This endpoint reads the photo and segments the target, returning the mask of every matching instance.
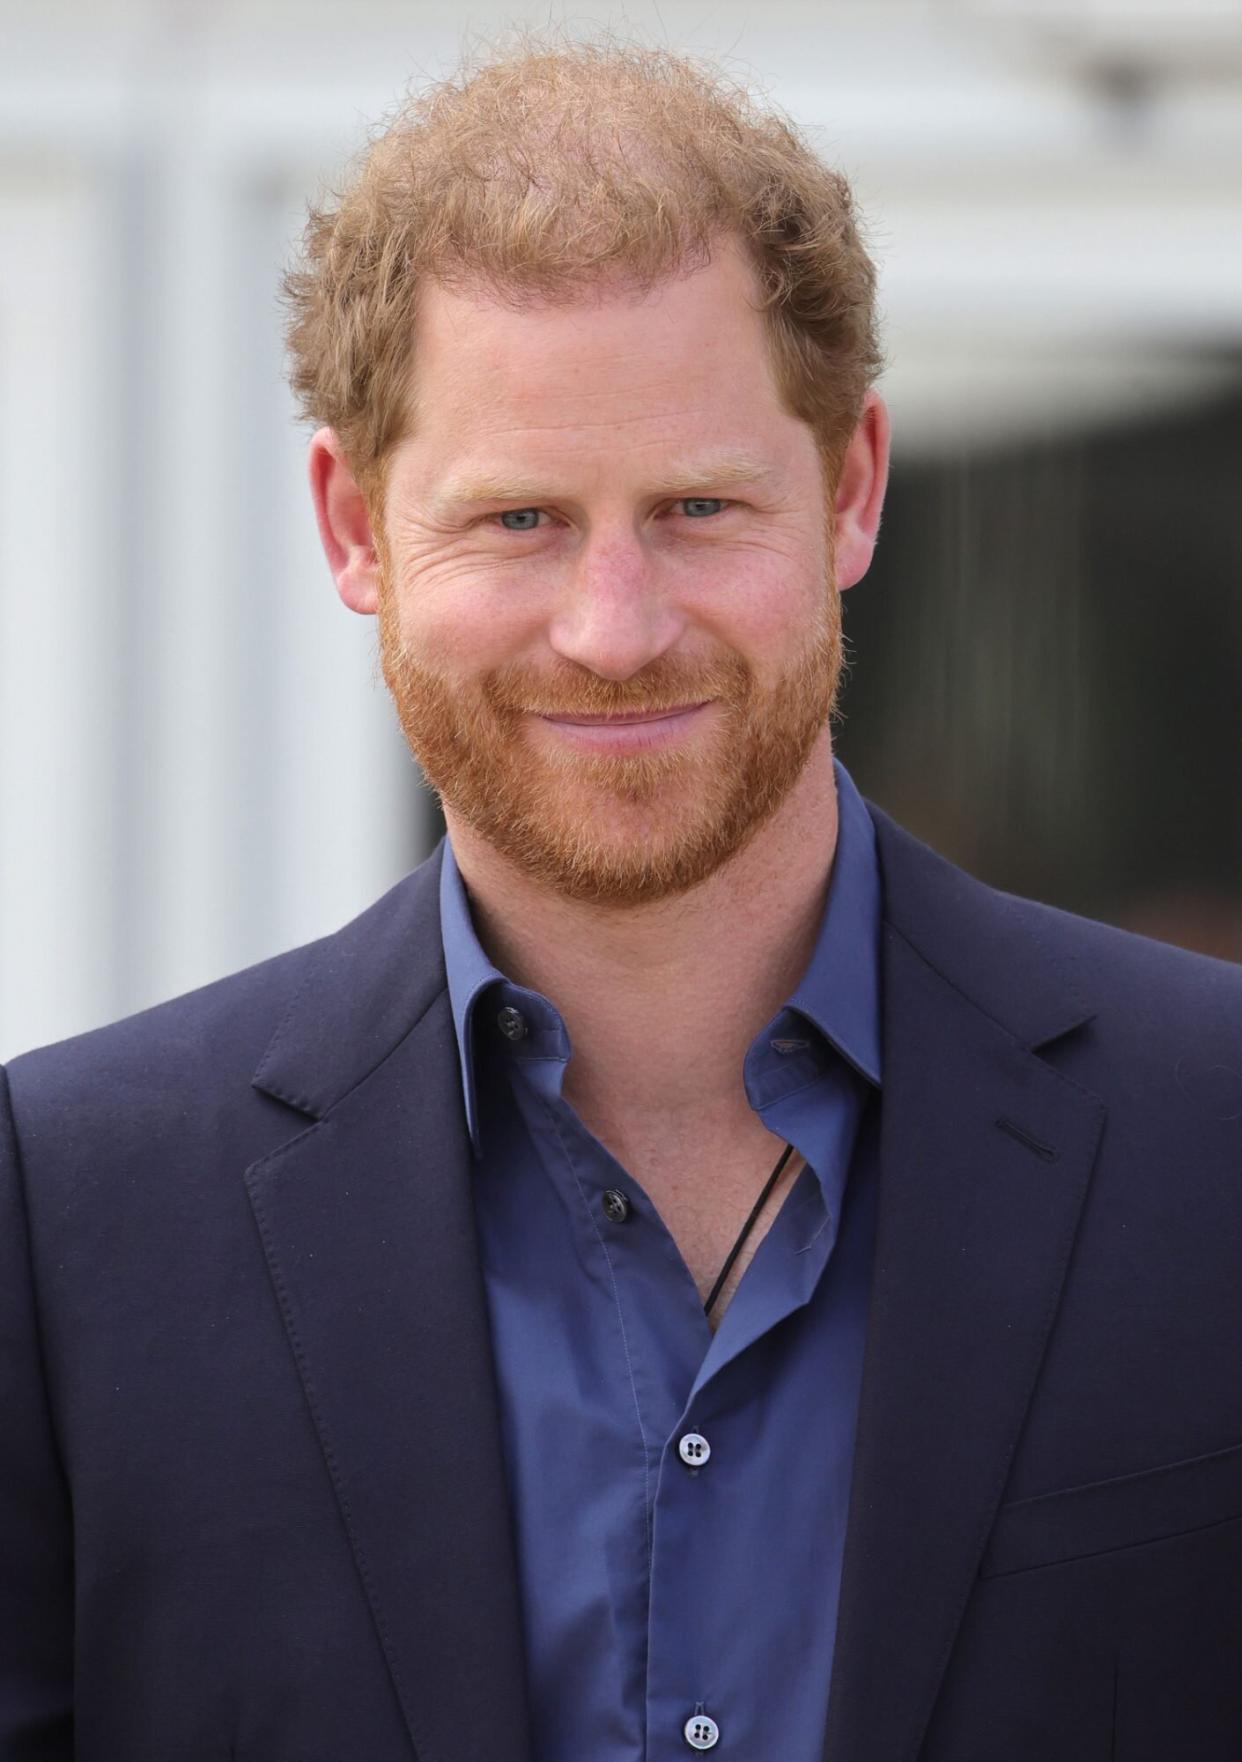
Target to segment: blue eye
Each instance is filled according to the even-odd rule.
[[[537,528],[540,510],[532,508],[513,510],[507,510],[501,513],[500,518],[506,529],[516,531],[528,531]]]
[[[723,499],[694,497],[683,499],[682,505],[688,517],[698,518],[710,516],[721,511],[725,505]]]

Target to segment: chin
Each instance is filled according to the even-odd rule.
[[[632,806],[583,802],[579,813],[567,812],[563,800],[554,818],[516,819],[492,830],[496,848],[532,880],[565,898],[612,907],[637,907],[676,897],[702,884],[728,862],[748,840],[754,827],[740,824],[737,817],[708,818],[700,801],[698,815],[684,798],[678,802]]]

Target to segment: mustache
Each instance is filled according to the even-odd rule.
[[[533,715],[570,719],[576,716],[656,715],[717,698],[736,703],[744,701],[750,688],[751,670],[739,655],[697,665],[660,659],[627,680],[611,680],[572,665],[549,674],[513,667],[496,670],[481,680],[483,697],[495,712],[512,716]]]

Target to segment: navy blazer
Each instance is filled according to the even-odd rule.
[[[519,1601],[457,1060],[438,931],[438,853],[341,932],[121,1023],[17,1059],[0,1088],[0,1760],[26,1762],[531,1762]],[[945,862],[871,805],[884,884],[881,1210],[824,1762],[1236,1762],[1242,1751],[1242,971],[992,890]]]

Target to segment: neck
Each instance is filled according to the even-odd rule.
[[[826,734],[788,797],[745,848],[701,885],[676,898],[633,908],[604,907],[566,899],[530,881],[446,810],[454,853],[471,898],[476,931],[492,962],[512,980],[547,996],[562,1013],[574,1048],[564,1092],[584,1117],[610,1125],[614,1138],[639,1097],[645,1119],[671,1123],[740,1120],[748,1113],[741,1068],[748,1044],[789,995],[806,968],[819,927],[837,839],[837,799]]]

